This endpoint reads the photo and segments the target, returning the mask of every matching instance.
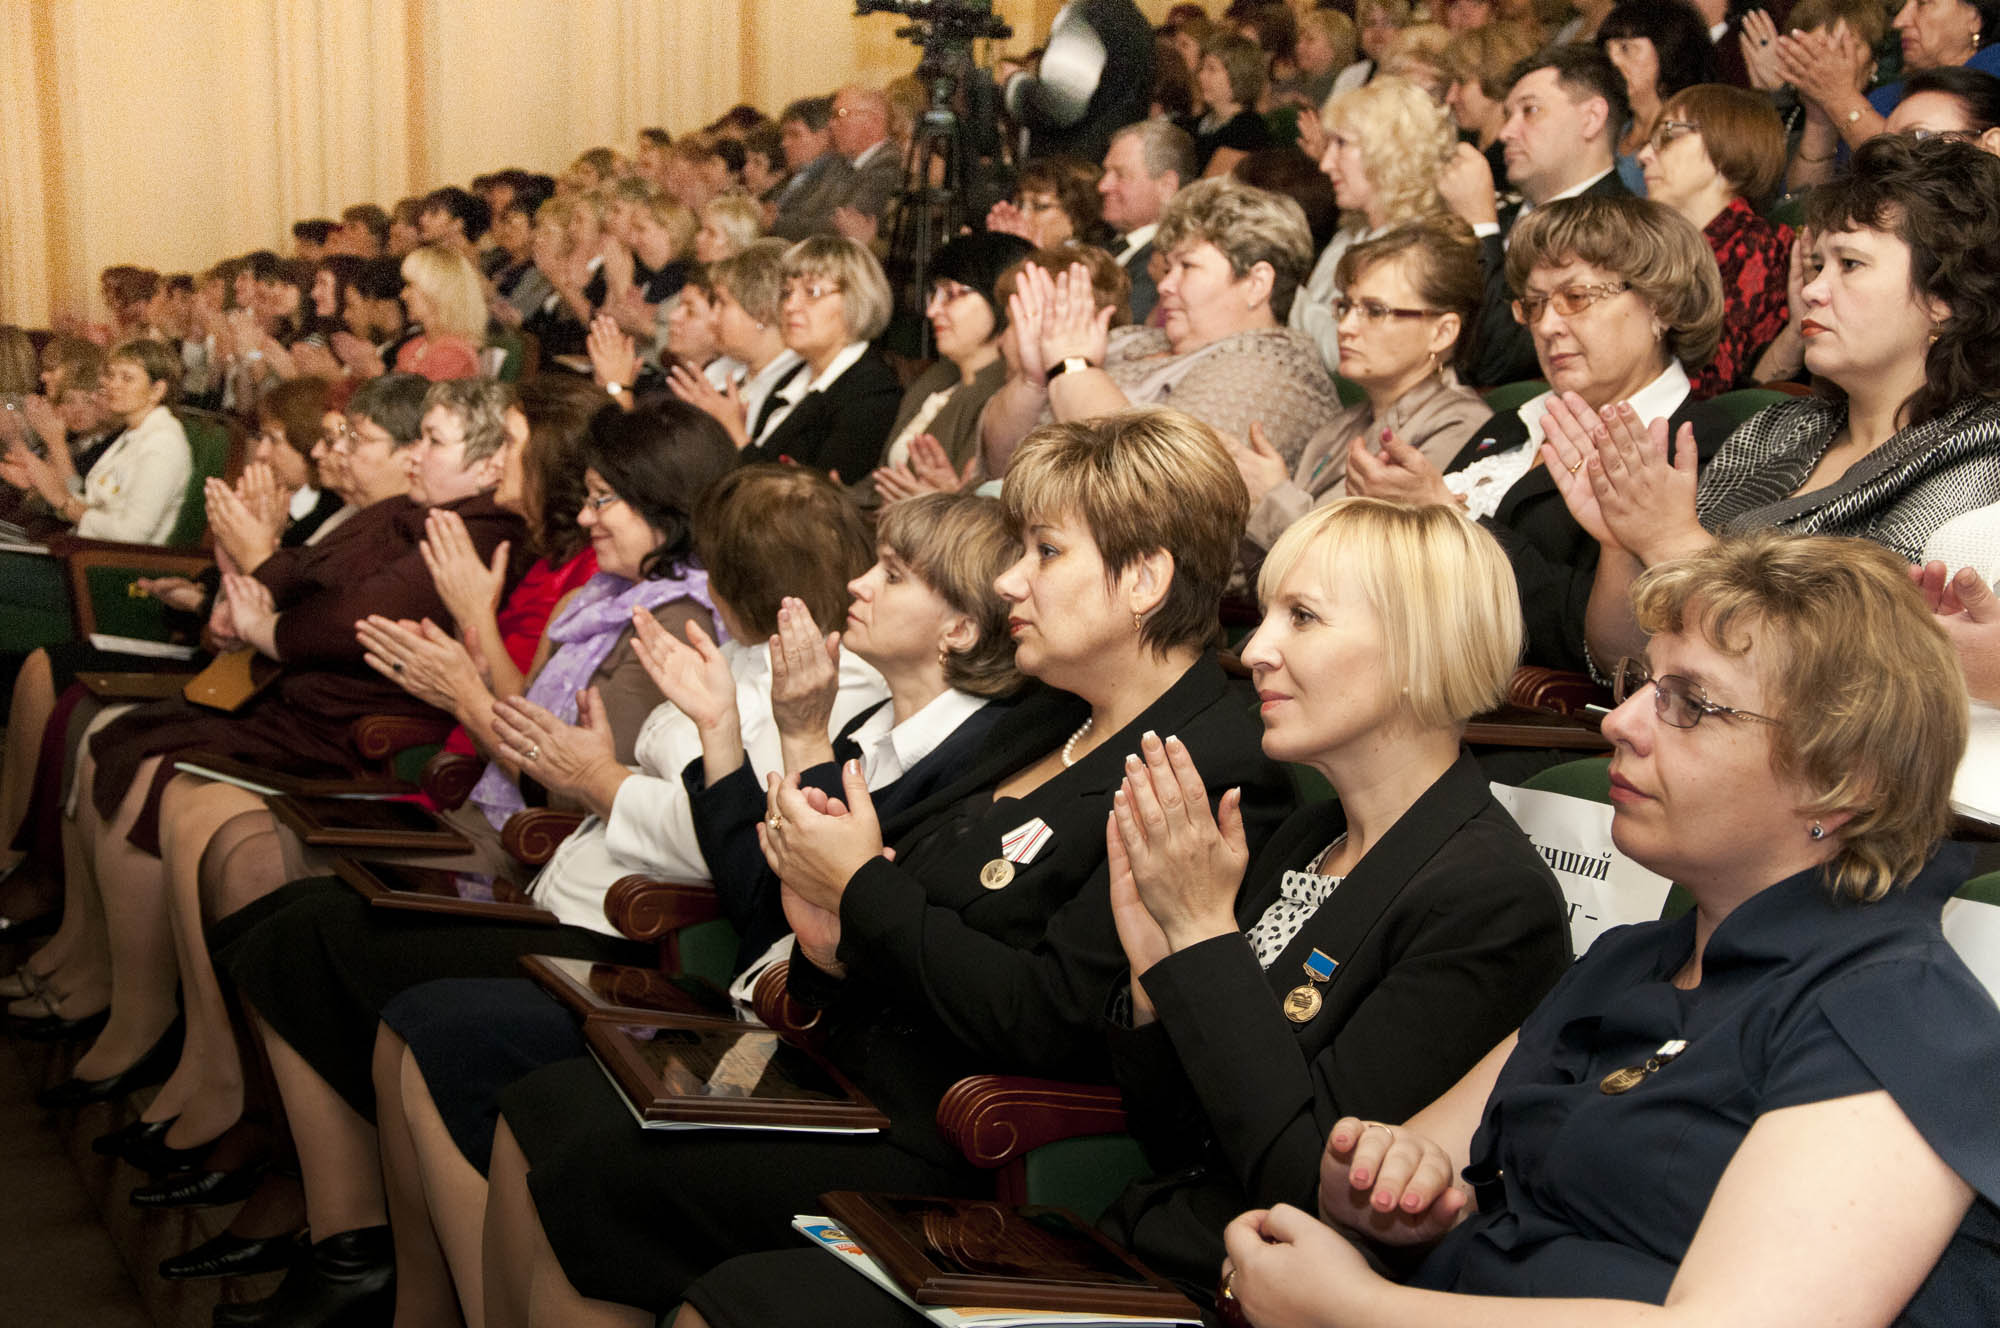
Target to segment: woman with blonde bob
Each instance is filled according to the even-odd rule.
[[[1684,917],[1607,932],[1536,1012],[1448,1093],[1411,1118],[1346,1116],[1333,1126],[1320,1173],[1320,1216],[1415,1273],[1401,1286],[1381,1278],[1360,1250],[1294,1206],[1247,1213],[1230,1226],[1224,1282],[1254,1323],[1576,1325],[1972,1324],[1997,1319],[2000,1150],[1989,1124],[2000,1010],[1941,934],[1940,908],[1965,877],[1970,854],[1938,844],[1950,825],[1949,785],[1967,736],[1963,681],[1950,646],[1897,555],[1862,540],[1762,534],[1650,570],[1633,591],[1650,645],[1618,669],[1620,706],[1607,720],[1614,840],[1627,855],[1685,887],[1695,904]]]
[[[1266,617],[1243,651],[1262,700],[1263,754],[1320,770],[1340,796],[1297,811],[1254,858],[1226,796],[1217,815],[1183,791],[1214,784],[1180,740],[1146,738],[1105,828],[1116,931],[1129,969],[1110,1010],[1108,1058],[1157,1175],[1132,1185],[1105,1216],[1104,1229],[1154,1268],[1200,1296],[1212,1290],[1225,1216],[1252,1205],[1311,1202],[1327,1122],[1356,1113],[1399,1120],[1452,1083],[1557,981],[1569,961],[1565,907],[1553,877],[1459,744],[1466,721],[1502,697],[1520,648],[1519,610],[1505,557],[1488,533],[1451,511],[1348,498],[1311,513],[1280,538],[1259,579]],[[690,1298],[717,1328],[924,1322],[808,1249],[735,1261],[695,1286]]]
[[[1339,369],[1339,322],[1333,307],[1341,292],[1337,271],[1341,257],[1356,241],[1378,237],[1394,225],[1439,215],[1446,210],[1437,188],[1438,175],[1455,150],[1457,139],[1448,112],[1428,93],[1408,78],[1385,75],[1349,92],[1334,94],[1323,115],[1328,140],[1319,167],[1331,180],[1344,223],[1320,255],[1303,290],[1293,304],[1288,325],[1312,337],[1330,373]]]
[[[402,261],[403,302],[410,322],[423,328],[421,333],[403,344],[395,359],[394,372],[416,374],[434,382],[479,376],[478,352],[484,344],[488,313],[479,273],[470,260],[459,251],[442,245],[424,245],[410,252]]]
[[[900,379],[873,341],[886,329],[893,311],[893,295],[880,263],[866,247],[846,237],[813,236],[794,244],[784,255],[780,317],[785,346],[806,361],[801,373],[805,390],[783,422],[742,451],[745,463],[786,459],[858,481],[872,470],[894,423],[902,395]]]

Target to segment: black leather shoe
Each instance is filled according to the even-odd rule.
[[[34,1019],[15,1021],[12,1031],[26,1039],[39,1042],[52,1042],[93,1038],[107,1025],[109,1012],[108,1008],[91,1014],[72,1019],[53,1014]]]
[[[185,1148],[178,1148],[167,1145],[162,1136],[149,1141],[134,1143],[126,1148],[121,1155],[130,1165],[152,1177],[156,1177],[204,1170],[202,1164],[213,1148],[215,1141],[211,1140]]]
[[[144,1209],[195,1208],[222,1207],[245,1200],[256,1190],[261,1181],[263,1168],[254,1166],[233,1171],[197,1171],[173,1175],[160,1182],[135,1188],[128,1196],[133,1206]]]
[[[159,1276],[171,1280],[247,1276],[282,1270],[289,1266],[300,1243],[294,1236],[286,1235],[267,1238],[246,1238],[226,1230],[191,1251],[163,1260],[159,1266]]]
[[[159,1041],[127,1069],[102,1079],[86,1080],[73,1077],[36,1093],[35,1100],[38,1106],[48,1110],[57,1110],[115,1098],[137,1090],[164,1082],[178,1061],[182,1039],[182,1023],[176,1019]]]
[[[252,1301],[217,1303],[212,1314],[212,1328],[264,1328],[272,1322],[270,1315],[276,1299],[275,1295]]]
[[[99,1136],[92,1141],[91,1150],[100,1156],[125,1157],[127,1148],[162,1138],[170,1129],[175,1118],[160,1121],[150,1122],[137,1118],[125,1126]]]
[[[389,1227],[383,1225],[340,1233],[312,1244],[308,1259],[293,1264],[273,1299],[267,1317],[249,1321],[277,1328],[369,1328],[392,1321],[394,1304],[394,1263]]]

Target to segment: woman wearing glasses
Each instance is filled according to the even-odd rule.
[[[1638,155],[1648,197],[1673,209],[1700,229],[1715,255],[1722,280],[1725,305],[1722,332],[1714,357],[1693,374],[1694,395],[1703,399],[1758,380],[1753,368],[1785,329],[1789,314],[1786,291],[1793,234],[1788,226],[1767,221],[1756,213],[1751,200],[1764,200],[1776,189],[1784,168],[1786,139],[1783,125],[1767,96],[1718,83],[1690,87],[1670,99]]]
[[[843,237],[815,236],[799,242],[785,253],[780,314],[785,346],[805,360],[805,368],[780,391],[795,404],[781,424],[741,452],[744,464],[790,460],[857,481],[873,468],[894,423],[902,394],[900,379],[872,341],[886,329],[893,310],[893,296],[880,264],[865,246]]]
[[[1250,1212],[1230,1226],[1224,1283],[1254,1324],[1705,1324],[1971,1324],[2000,1320],[2000,1148],[1990,1127],[1993,1067],[2000,1062],[2000,1012],[1940,933],[1940,908],[1965,877],[1970,854],[1938,844],[1950,826],[1950,775],[1967,740],[1963,680],[1949,645],[1895,555],[1861,541],[1765,534],[1653,570],[1635,589],[1638,614],[1652,635],[1642,664],[1621,670],[1623,704],[1608,720],[1615,841],[1631,858],[1685,886],[1695,905],[1684,917],[1607,932],[1523,1025],[1442,1098],[1402,1124],[1346,1118],[1334,1124],[1320,1171],[1321,1216],[1413,1275],[1392,1284],[1351,1244],[1295,1207]]]
[[[1967,142],[1885,135],[1863,145],[1843,182],[1809,195],[1797,307],[1806,367],[1832,391],[1770,407],[1729,434],[1697,486],[1691,446],[1713,444],[1677,425],[1669,436],[1644,412],[1612,420],[1554,412],[1550,452],[1571,510],[1603,547],[1588,598],[1586,633],[1596,659],[1613,660],[1641,643],[1627,591],[1642,568],[1699,550],[1719,537],[1773,527],[1803,533],[1868,537],[1916,563],[1935,529],[1956,515],[2000,499],[2000,161]]]
[[[1483,280],[1478,247],[1468,227],[1453,217],[1439,216],[1402,225],[1348,248],[1339,261],[1334,286],[1345,293],[1334,303],[1343,376],[1363,389],[1366,399],[1343,410],[1309,440],[1294,471],[1264,442],[1260,428],[1231,449],[1253,500],[1247,538],[1262,550],[1309,509],[1344,495],[1347,453],[1354,442],[1390,432],[1442,468],[1491,415],[1481,396],[1447,379],[1461,341],[1480,303]]]
[[[1549,390],[1492,419],[1440,474],[1435,464],[1397,438],[1349,450],[1347,491],[1411,501],[1457,502],[1496,533],[1514,565],[1529,630],[1525,662],[1546,667],[1585,669],[1585,619],[1598,559],[1597,542],[1573,518],[1540,455],[1545,416],[1558,399],[1572,399],[1589,412],[1627,404],[1642,422],[1666,417],[1676,431],[1688,423],[1711,450],[1730,426],[1726,415],[1693,398],[1688,370],[1707,361],[1717,340],[1723,306],[1718,271],[1706,244],[1691,224],[1662,205],[1641,199],[1585,196],[1538,207],[1517,225],[1507,249],[1507,277],[1516,293],[1514,316],[1529,328]]]

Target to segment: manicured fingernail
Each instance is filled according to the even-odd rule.
[[[1142,768],[1142,763],[1140,757],[1136,753],[1132,754],[1128,754],[1125,759],[1125,763],[1129,770],[1138,770]]]

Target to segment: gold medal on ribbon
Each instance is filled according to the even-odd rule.
[[[979,875],[980,884],[989,891],[1002,889],[1013,880],[1015,872],[1014,864],[1004,858],[997,858],[985,864]]]
[[[1318,989],[1309,982],[1291,989],[1285,996],[1282,1007],[1286,1017],[1293,1022],[1303,1024],[1314,1018],[1322,1007],[1323,999]]]
[[[1688,1043],[1681,1039],[1673,1039],[1664,1043],[1640,1066],[1629,1066],[1611,1071],[1600,1080],[1599,1090],[1606,1095],[1621,1095],[1637,1087],[1651,1075],[1670,1063],[1686,1050]]]

